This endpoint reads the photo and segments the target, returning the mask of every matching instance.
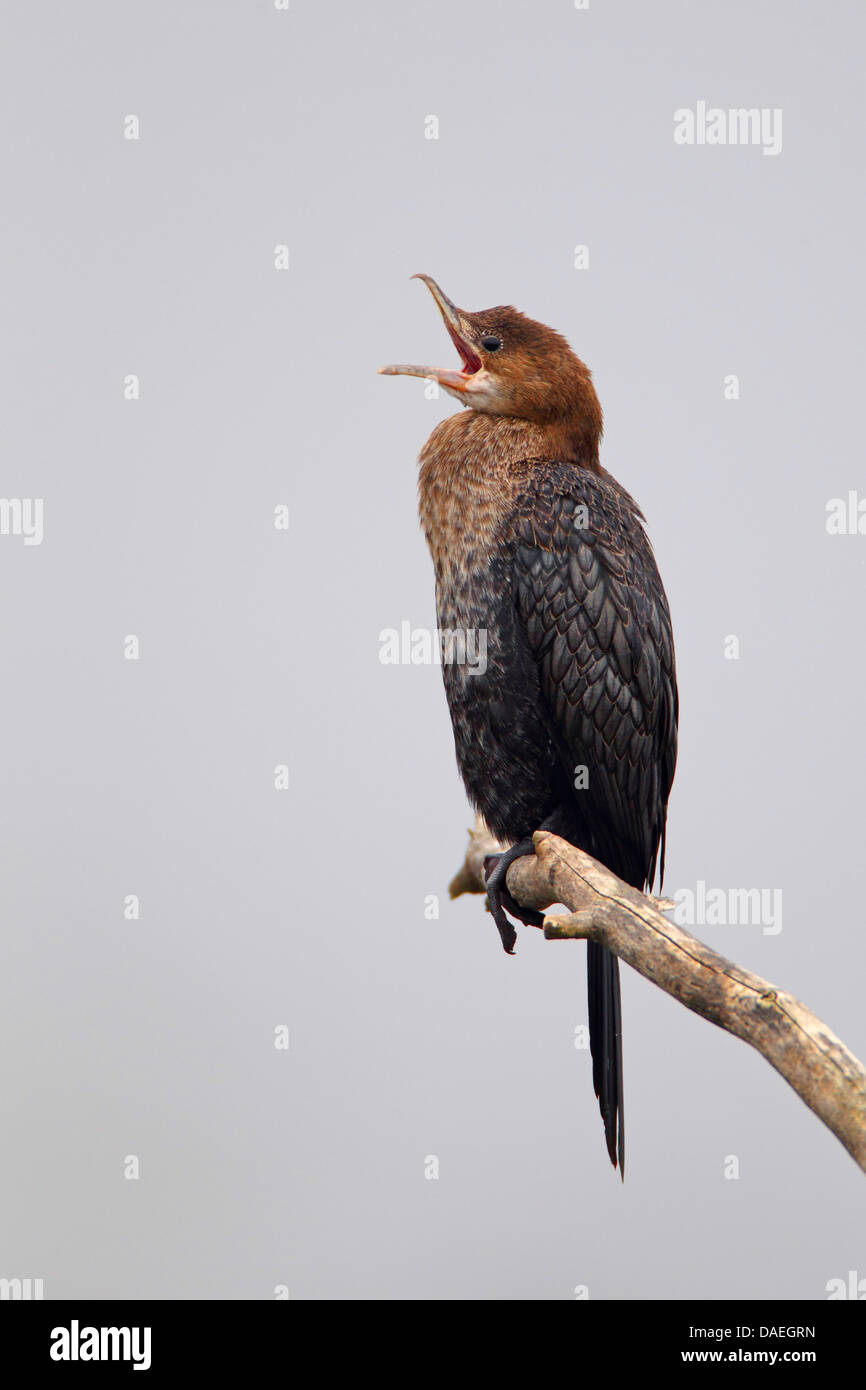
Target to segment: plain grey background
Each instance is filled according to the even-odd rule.
[[[521,930],[516,959],[505,958],[479,898],[446,899],[471,817],[459,782],[439,669],[379,662],[381,629],[434,623],[431,567],[416,520],[416,453],[453,402],[425,400],[423,382],[376,378],[383,361],[453,362],[454,354],[416,271],[431,273],[467,309],[508,302],[559,328],[593,369],[607,419],[602,461],[642,502],[674,614],[682,703],[680,761],[670,809],[667,885],[782,888],[784,928],[699,927],[716,948],[804,999],[856,1053],[865,1054],[862,836],[865,536],[828,536],[826,502],[866,485],[863,461],[862,7],[788,0],[514,2],[242,3],[5,3],[0,77],[3,139],[3,496],[45,498],[43,545],[1,536],[4,760],[0,1013],[3,1115],[1,1277],[43,1277],[46,1296],[270,1298],[281,1284],[296,1298],[571,1299],[580,1285],[594,1298],[826,1297],[827,1280],[865,1274],[863,1174],[763,1059],[625,971],[624,996],[628,1171],[624,1187],[609,1167],[578,1026],[585,1021],[584,947]],[[675,146],[672,112],[696,104],[783,108],[783,150]],[[124,920],[125,895],[140,895],[141,920]],[[590,270],[573,269],[575,245],[590,247]],[[275,765],[290,767],[290,790],[274,790]],[[123,399],[127,374],[140,376],[140,400]],[[126,635],[140,637],[140,661],[124,660]],[[278,504],[290,506],[289,532],[273,528]],[[276,245],[289,246],[290,270],[274,269]],[[289,1052],[274,1049],[277,1025],[290,1027]],[[123,138],[128,114],[140,118],[139,141]],[[740,400],[723,397],[729,373],[740,377]],[[125,1156],[139,1157],[140,1179],[124,1179]],[[439,920],[424,918],[428,894],[440,895]]]

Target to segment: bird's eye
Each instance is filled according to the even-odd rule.
[[[501,340],[498,337],[491,335],[480,338],[480,345],[485,351],[492,352],[499,350],[502,346]]]

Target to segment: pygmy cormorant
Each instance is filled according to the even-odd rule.
[[[488,901],[506,950],[511,953],[517,936],[507,914],[538,926],[541,916],[516,904],[506,888],[506,871],[515,858],[533,852],[532,832],[546,828],[578,846],[639,890],[652,885],[658,860],[663,873],[666,812],[676,761],[678,703],[671,623],[666,597],[637,503],[598,462],[603,413],[589,372],[559,333],[506,305],[475,313],[459,310],[430,277],[423,275],[462,362],[459,370],[397,364],[381,371],[431,378],[468,409],[439,422],[420,454],[420,516],[434,562],[439,629],[486,632],[486,669],[442,662],[459,766],[469,797],[499,840],[513,847],[492,863],[487,878]],[[588,942],[588,1012],[593,1075],[611,1161],[624,1172],[622,1040],[618,960],[602,946]]]

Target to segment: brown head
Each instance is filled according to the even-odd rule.
[[[456,308],[430,276],[418,275],[432,293],[462,364],[460,370],[400,364],[379,368],[382,374],[401,374],[435,379],[439,385],[466,406],[478,413],[527,421],[549,433],[556,456],[592,467],[598,467],[598,447],[602,429],[602,411],[589,371],[558,332],[506,305],[474,313]]]

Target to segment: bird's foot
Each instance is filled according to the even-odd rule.
[[[544,921],[543,914],[518,904],[507,889],[507,873],[510,866],[516,859],[534,853],[534,845],[532,839],[525,839],[498,856],[488,856],[484,862],[485,881],[489,908],[498,929],[504,950],[509,954],[513,954],[516,941],[516,931],[506,912],[526,925],[541,927]]]

